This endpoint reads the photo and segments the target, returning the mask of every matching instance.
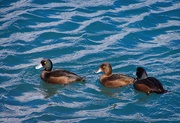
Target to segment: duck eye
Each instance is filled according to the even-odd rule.
[[[47,62],[46,61],[42,61],[41,64],[44,66]]]

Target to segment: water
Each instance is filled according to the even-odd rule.
[[[80,0],[53,0],[49,1],[37,0],[1,0],[0,3],[0,97],[0,122],[76,122],[84,123],[85,122],[132,122],[180,122],[180,94],[179,90],[180,68],[180,13],[180,4],[179,0],[93,0],[86,1]],[[152,94],[149,97],[142,93],[135,91],[132,85],[120,88],[112,89],[103,87],[99,82],[99,78],[101,74],[93,74],[97,70],[100,64],[105,61],[110,62],[113,68],[113,72],[126,74],[135,77],[135,73],[136,67],[141,66],[145,68],[150,76],[158,78],[163,84],[165,88],[173,92],[162,95]],[[59,85],[47,84],[40,79],[40,74],[41,70],[36,70],[35,67],[40,62],[42,58],[50,58],[54,64],[54,69],[62,68],[76,73],[82,76],[86,76],[86,83],[75,83],[68,85]]]

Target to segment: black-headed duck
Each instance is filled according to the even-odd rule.
[[[41,74],[41,79],[45,81],[46,82],[56,84],[67,84],[78,81],[85,81],[84,77],[81,77],[74,73],[70,72],[66,70],[52,70],[53,65],[51,60],[49,59],[43,59],[39,65],[35,67],[37,68],[35,69],[39,69],[43,67],[44,69]]]
[[[134,83],[134,88],[139,91],[146,93],[148,96],[151,92],[152,93],[162,94],[167,92],[168,91],[164,89],[163,86],[160,81],[153,77],[148,77],[148,76],[144,68],[140,67],[138,67],[136,71],[136,74],[137,78]]]
[[[111,65],[107,62],[106,62],[101,64],[99,69],[94,73],[104,72],[104,73],[100,78],[100,82],[106,87],[114,88],[119,87],[120,87],[131,84],[132,82],[133,84],[134,78],[126,75],[120,74],[114,74],[112,73],[112,69]]]

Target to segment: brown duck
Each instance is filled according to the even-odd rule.
[[[133,84],[134,78],[126,75],[120,74],[113,74],[112,72],[112,68],[110,64],[106,62],[102,64],[101,63],[99,70],[94,73],[104,72],[104,73],[100,78],[100,82],[106,87],[114,88],[119,87],[120,87],[131,84],[132,82]]]
[[[152,93],[162,94],[167,92],[168,91],[164,89],[163,86],[160,81],[153,77],[148,77],[148,76],[144,68],[140,67],[138,67],[136,71],[136,74],[137,78],[134,83],[134,88],[139,91],[146,93],[148,96],[151,92]]]
[[[40,64],[41,65],[36,66],[36,69],[39,69],[43,67],[44,69],[41,74],[40,76],[42,77],[40,78],[46,82],[56,84],[67,84],[78,81],[85,81],[84,77],[81,77],[74,73],[70,72],[66,70],[52,70],[53,65],[51,60],[49,59],[43,59]]]

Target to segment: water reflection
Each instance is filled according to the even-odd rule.
[[[65,86],[66,85],[59,85],[47,83],[43,81],[41,81],[40,86],[41,92],[43,95],[45,99],[47,99],[51,97],[52,96],[56,95],[57,94],[59,89]]]

